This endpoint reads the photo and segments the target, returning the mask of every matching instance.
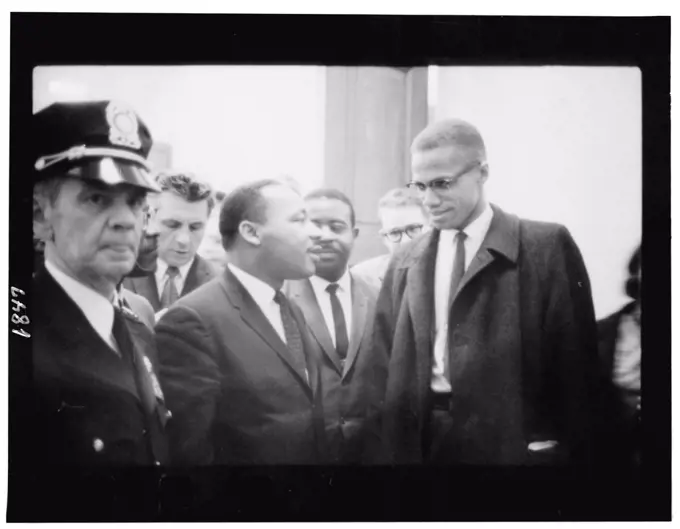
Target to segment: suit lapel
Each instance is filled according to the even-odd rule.
[[[348,352],[343,372],[343,378],[347,375],[356,359],[364,334],[366,326],[368,313],[368,299],[361,286],[353,277],[352,279],[352,292],[351,296],[352,302],[352,329]]]
[[[159,299],[157,286],[154,273],[147,276],[141,277],[129,278],[134,292],[143,296],[150,302],[155,312],[159,311],[161,307],[160,299]]]
[[[416,358],[417,374],[429,382],[432,360],[432,352],[434,340],[434,277],[439,230],[433,230],[417,241],[407,273],[407,291],[416,348]]]
[[[339,374],[342,374],[342,362],[333,345],[332,339],[309,279],[305,279],[300,281],[290,282],[288,290],[291,295],[291,299],[296,302],[301,309],[306,323],[314,337]]]
[[[283,360],[311,392],[311,387],[307,379],[304,369],[293,357],[285,344],[242,284],[227,268],[222,278],[222,284],[232,305],[239,311],[242,320]]]
[[[180,296],[184,296],[192,291],[202,284],[203,276],[205,272],[199,255],[196,255],[194,260],[187,274]]]
[[[489,229],[480,248],[463,276],[456,292],[449,300],[449,311],[462,290],[496,260],[501,256],[512,262],[516,262],[519,254],[519,219],[515,216],[506,214],[498,207],[491,205],[494,214]]]

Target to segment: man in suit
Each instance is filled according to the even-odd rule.
[[[211,280],[215,276],[215,272],[209,262],[196,253],[205,234],[206,226],[214,205],[211,188],[190,173],[166,172],[158,175],[156,181],[161,190],[160,194],[152,199],[153,213],[149,222],[158,233],[158,257],[155,272],[141,277],[130,277],[125,280],[124,285],[127,289],[143,296],[150,302],[156,314],[156,320],[172,304],[178,299]]]
[[[411,148],[413,180],[409,185],[420,193],[434,229],[400,250],[389,266],[377,304],[374,340],[377,354],[390,356],[382,431],[391,463],[471,464],[478,465],[579,465],[589,463],[593,430],[589,409],[592,404],[597,352],[596,329],[589,279],[579,250],[566,228],[556,224],[522,220],[487,202],[484,186],[489,174],[484,143],[476,128],[463,120],[451,119],[430,125],[415,138]]]
[[[353,266],[352,271],[356,276],[360,276],[380,290],[390,259],[398,249],[419,235],[423,231],[429,228],[425,209],[422,203],[422,198],[410,190],[402,187],[390,190],[381,198],[378,204],[378,214],[381,224],[380,235],[389,252],[387,253],[364,261]]]
[[[229,261],[223,274],[181,299],[161,318],[156,327],[161,366],[161,379],[174,416],[169,434],[173,461],[181,465],[225,465],[314,464],[326,462],[318,356],[314,339],[308,334],[301,311],[280,292],[285,280],[305,278],[314,273],[316,256],[312,251],[315,226],[309,222],[303,199],[288,186],[275,180],[262,180],[238,187],[225,198],[220,212],[220,230]]]
[[[307,279],[288,282],[286,289],[290,296],[301,308],[310,331],[320,346],[324,412],[326,431],[332,463],[347,464],[359,464],[374,461],[371,451],[379,449],[379,432],[377,426],[379,403],[383,396],[386,364],[374,356],[369,343],[377,290],[366,281],[350,272],[348,264],[354,243],[359,231],[355,224],[355,212],[350,200],[340,191],[333,189],[319,189],[308,194],[305,198],[310,220],[318,227],[319,233],[314,237],[318,258],[315,275]]]
[[[36,429],[28,440],[33,465],[111,466],[160,465],[168,461],[164,427],[170,416],[155,373],[157,361],[154,334],[116,295],[116,285],[133,269],[142,231],[144,202],[148,191],[158,191],[148,174],[147,156],[152,143],[148,129],[132,110],[118,103],[103,101],[82,103],[54,103],[34,115],[33,130],[36,143],[33,204],[33,232],[45,243],[45,263],[36,273],[33,286],[33,390],[30,420]]]

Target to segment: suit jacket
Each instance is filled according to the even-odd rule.
[[[122,297],[125,301],[132,312],[145,324],[153,331],[155,324],[155,318],[154,311],[150,303],[142,296],[123,288],[121,291]]]
[[[133,358],[120,358],[101,338],[89,323],[82,311],[44,268],[35,276],[33,288],[33,388],[31,402],[36,430],[29,441],[39,443],[34,452],[36,464],[48,465],[61,464],[92,466],[164,464],[167,460],[167,448],[164,428],[169,416],[155,378],[157,360],[154,333],[130,311],[124,311],[125,320],[132,342]]]
[[[338,356],[309,279],[287,282],[286,290],[291,299],[300,306],[312,335],[318,343],[321,356],[319,360],[322,376],[324,414],[326,433],[332,463],[351,464],[369,463],[375,460],[373,452],[380,449],[380,434],[377,423],[380,404],[383,397],[387,366],[384,357],[379,358],[372,354],[370,342],[377,290],[364,280],[352,274],[352,327],[347,356],[344,361]]]
[[[383,434],[390,460],[395,463],[416,463],[420,462],[507,465],[580,463],[589,461],[592,431],[590,409],[594,396],[597,346],[596,329],[589,279],[580,253],[568,230],[561,225],[522,220],[493,206],[494,215],[488,232],[449,306],[449,350],[451,385],[451,412],[453,425],[439,451],[426,455],[424,439],[430,409],[428,404],[433,360],[434,316],[434,272],[439,229],[423,235],[401,250],[390,264],[377,302],[374,347],[389,358]],[[553,448],[540,450],[548,445],[535,445],[540,441],[557,441]]]
[[[124,280],[124,287],[129,290],[146,298],[150,303],[154,311],[157,312],[162,308],[158,293],[158,289],[154,273],[143,277],[129,277]],[[180,297],[184,296],[214,278],[216,274],[215,271],[210,263],[197,254],[193,263],[188,272]]]
[[[315,343],[306,331],[303,315],[293,306],[303,338],[308,377],[247,291],[228,268],[223,274],[177,301],[158,322],[156,329],[161,365],[161,380],[174,416],[169,433],[173,460],[177,464],[200,465],[222,464],[231,465],[314,464],[326,462],[319,370],[316,363]]]

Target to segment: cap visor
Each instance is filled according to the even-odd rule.
[[[68,176],[85,179],[97,180],[109,185],[128,184],[154,192],[159,192],[160,188],[155,183],[146,169],[138,164],[128,161],[107,157],[88,160],[72,167],[66,172]]]

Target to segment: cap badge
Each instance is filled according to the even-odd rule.
[[[110,102],[106,109],[106,117],[110,128],[109,133],[109,139],[112,144],[135,149],[141,148],[141,142],[138,131],[138,120],[133,110],[120,103]]]

